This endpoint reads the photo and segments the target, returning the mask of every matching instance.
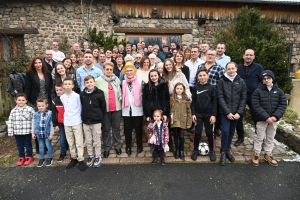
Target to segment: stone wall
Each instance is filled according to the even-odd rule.
[[[59,40],[64,37],[68,38],[70,44],[77,42],[81,42],[86,32],[85,30],[86,24],[81,15],[81,7],[58,0],[54,0],[49,3],[0,3],[0,30],[5,28],[18,29],[23,29],[38,28],[38,34],[25,34],[24,38],[26,51],[28,55],[41,54],[45,49],[49,48],[53,40]],[[100,30],[108,34],[112,33],[114,27],[127,28],[174,28],[178,29],[183,28],[192,28],[192,34],[184,34],[182,37],[182,42],[188,44],[194,41],[211,43],[213,39],[212,33],[218,28],[218,20],[206,20],[205,24],[198,27],[197,20],[189,19],[176,19],[120,18],[119,24],[114,24],[111,19],[112,12],[110,6],[105,6],[99,1],[93,4],[91,17],[89,21],[91,27],[95,27]],[[293,48],[293,53],[292,62],[295,72],[300,65],[300,24],[275,24],[274,29],[280,30],[290,42],[294,43]],[[123,33],[117,33],[118,39],[123,39],[126,35]],[[88,13],[85,9],[84,13]]]
[[[35,54],[41,55],[44,50],[50,47],[53,40],[60,40],[64,37],[67,37],[70,44],[77,42],[81,42],[86,32],[85,25],[86,24],[81,15],[81,8],[78,4],[77,6],[70,3],[64,3],[58,0],[54,0],[49,3],[48,2],[42,3],[6,3],[4,4],[0,3],[0,29],[28,29],[37,28],[39,33],[37,34],[25,34],[24,38],[26,53],[31,56]],[[110,20],[111,14],[110,6],[105,6],[101,3],[94,3],[92,9],[92,14],[89,21],[91,28],[95,27],[100,30],[109,34],[112,32],[112,26],[113,22]],[[89,16],[85,14],[84,18],[85,20]],[[87,13],[87,11],[83,12]]]

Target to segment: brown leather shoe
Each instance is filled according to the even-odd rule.
[[[276,160],[272,157],[272,154],[266,154],[265,153],[264,158],[270,165],[277,167],[275,166],[278,166],[278,164]]]
[[[252,161],[251,159],[252,165],[256,166],[260,166],[259,165],[260,154],[258,154],[254,153],[252,157]]]

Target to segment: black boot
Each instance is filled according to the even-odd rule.
[[[157,162],[157,157],[153,157],[152,164],[156,164]]]
[[[173,145],[173,141],[171,136],[170,135],[168,144],[169,148],[169,152],[173,152],[174,150]]]
[[[178,159],[180,156],[180,151],[178,150],[176,150],[175,155],[175,159]]]
[[[228,149],[226,151],[226,157],[230,162],[234,162],[235,160],[236,159],[232,156],[231,151],[232,150]]]
[[[226,153],[225,152],[221,152],[220,163],[221,166],[225,166],[226,160]]]
[[[161,157],[161,165],[164,166],[165,164],[165,162],[164,157]]]
[[[180,150],[180,158],[183,160],[185,160],[185,157],[183,149],[181,152]]]

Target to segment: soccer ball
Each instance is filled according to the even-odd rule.
[[[198,151],[199,149],[199,154],[202,155],[208,155],[209,153],[209,147],[207,143],[206,142],[202,142],[199,144]]]

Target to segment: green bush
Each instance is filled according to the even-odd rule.
[[[112,50],[114,46],[118,46],[118,45],[122,44],[125,46],[127,43],[125,39],[124,39],[119,42],[117,38],[112,34],[108,36],[105,36],[103,32],[99,31],[98,33],[96,28],[94,28],[89,30],[88,38],[86,38],[84,39],[90,43],[90,47],[91,49],[95,48],[104,47],[105,51],[106,49],[110,49]]]
[[[284,36],[284,35],[279,32],[272,29],[273,25],[268,17],[262,17],[259,9],[244,7],[240,9],[235,17],[229,16],[226,17],[220,21],[220,25],[214,34],[215,39],[214,44],[221,42],[226,42],[226,54],[230,56],[232,61],[236,62],[238,64],[243,62],[242,56],[246,49],[254,49],[256,57],[254,61],[261,64],[266,71],[268,69],[273,71],[275,75],[275,78],[280,88],[286,93],[290,93],[292,87],[292,81],[288,74],[289,65],[288,61],[289,45]]]

